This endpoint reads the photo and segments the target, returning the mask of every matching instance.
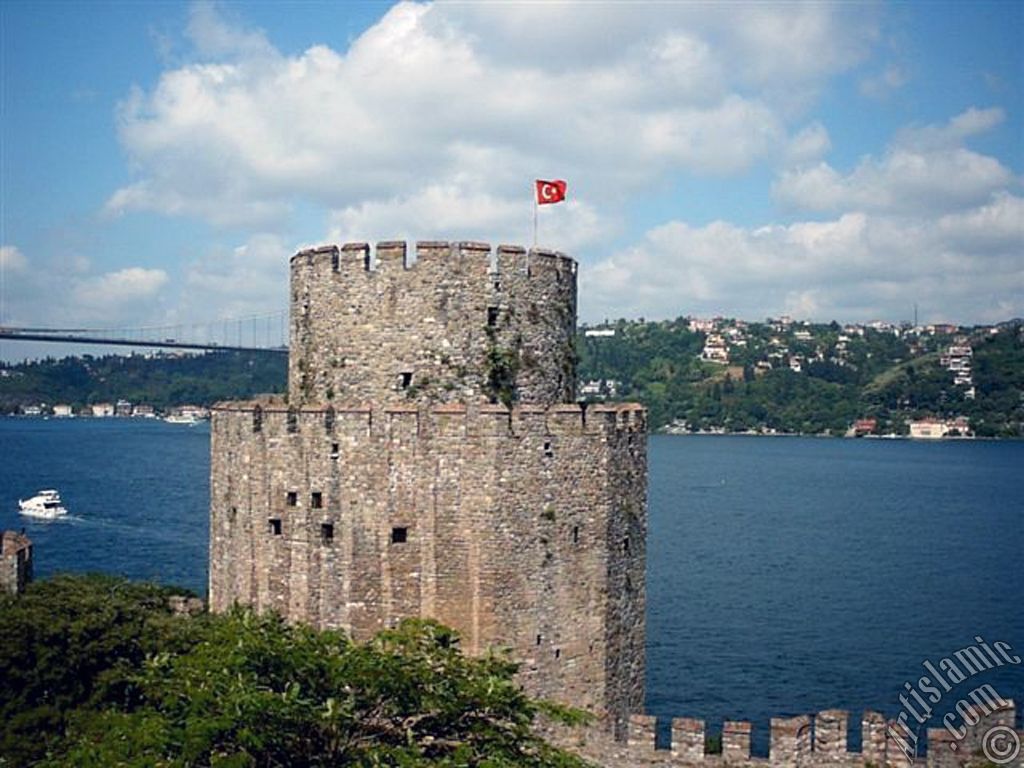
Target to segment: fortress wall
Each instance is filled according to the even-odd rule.
[[[928,755],[911,761],[895,743],[885,747],[885,733],[878,728],[887,721],[881,713],[866,711],[861,718],[862,748],[860,752],[849,751],[847,737],[849,712],[831,709],[812,715],[771,719],[771,739],[768,757],[752,757],[750,753],[751,723],[744,721],[725,721],[721,733],[721,753],[705,754],[705,721],[686,718],[673,718],[671,722],[671,744],[656,745],[656,717],[634,714],[627,719],[625,740],[615,740],[609,729],[600,724],[584,729],[550,728],[545,732],[554,742],[572,749],[603,768],[648,768],[652,766],[671,766],[675,768],[788,768],[795,766],[814,768],[891,768],[910,766],[921,768],[959,768],[987,763],[981,753],[983,735],[995,725],[1013,729],[1016,716],[1015,704],[1010,703],[992,712],[976,711],[978,724],[959,743],[944,729],[928,729]],[[1024,755],[1019,754],[1006,765],[1024,766]],[[1016,730],[1018,739],[1024,736],[1024,731]]]
[[[372,399],[378,403],[474,402],[491,400],[495,379],[508,378],[507,391],[516,401],[546,404],[572,401],[575,389],[575,352],[576,264],[564,255],[502,246],[494,257],[488,243],[417,243],[414,261],[404,242],[381,242],[374,251],[365,243],[321,247],[300,252],[291,259],[291,354],[289,360],[289,401],[296,405]]]
[[[28,536],[12,531],[0,531],[0,593],[19,594],[24,591],[33,578],[32,549],[32,544]]]
[[[638,410],[616,410],[588,409],[587,416],[599,422],[607,435],[609,450],[604,457],[607,462],[608,487],[615,489],[610,499],[612,505],[601,540],[608,556],[606,584],[607,612],[604,621],[608,635],[607,678],[615,688],[610,698],[622,707],[613,717],[619,737],[623,736],[621,729],[631,712],[642,711],[644,701],[645,655],[645,588],[647,524],[646,485],[647,469],[645,413]]]
[[[429,615],[459,630],[467,651],[476,654],[491,646],[508,646],[523,664],[521,678],[529,691],[621,717],[642,706],[643,656],[643,540],[645,500],[644,411],[638,406],[526,406],[512,410],[494,405],[368,408],[358,405],[289,410],[281,401],[218,405],[213,420],[210,601],[216,611],[237,601],[323,627],[341,627],[361,640],[407,616]],[[628,553],[619,548],[627,535],[631,541]],[[605,544],[611,532],[617,546]]]

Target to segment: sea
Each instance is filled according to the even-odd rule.
[[[870,708],[894,717],[907,708],[900,694],[924,717],[910,690],[925,696],[918,679],[963,648],[1005,643],[1010,658],[1024,658],[1024,442],[904,440],[734,436],[652,436],[649,441],[649,522],[647,554],[647,710],[661,719],[662,732],[673,715],[703,718],[714,733],[725,719],[753,721],[755,753],[766,753],[770,718],[838,708],[852,711],[851,743],[858,746],[860,712]],[[1,418],[0,423],[0,529],[25,529],[34,542],[37,578],[62,571],[97,571],[179,585],[204,595],[207,581],[209,426],[174,425],[155,420]],[[1007,662],[980,671],[928,703],[934,717],[924,727],[943,727],[940,718],[982,685],[1024,706],[1024,664]],[[34,522],[17,514],[17,500],[51,487],[60,491],[71,514],[65,521]]]

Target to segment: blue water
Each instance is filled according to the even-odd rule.
[[[701,716],[718,727],[723,718],[754,721],[756,747],[765,748],[769,718],[838,707],[858,713],[870,707],[895,716],[904,682],[917,683],[924,660],[935,662],[972,643],[975,636],[1008,642],[1024,657],[1024,443],[887,441],[792,438],[654,436],[650,441],[650,512],[648,546],[648,707],[654,714]],[[950,711],[959,696],[986,682],[1002,695],[1024,705],[1024,667],[1006,665],[981,675],[945,696],[935,711]]]
[[[655,714],[703,717],[714,731],[724,718],[753,720],[755,750],[764,752],[769,718],[839,707],[858,713],[867,707],[896,715],[904,681],[916,682],[925,660],[937,661],[974,642],[974,636],[1007,642],[1024,656],[1024,443],[883,441],[788,438],[653,436],[650,441],[650,511],[648,549],[648,710]],[[207,576],[209,429],[149,421],[0,419],[0,528],[25,528],[35,543],[37,576],[62,570],[107,572],[179,584],[204,594]],[[961,694],[985,682],[1005,697],[1024,703],[1024,666],[1007,665],[984,673],[945,697],[935,711],[948,712]],[[45,487],[59,487],[73,519],[35,524],[17,514],[17,500]]]
[[[59,571],[98,571],[180,585],[205,596],[207,579],[209,484],[209,430],[206,424],[194,427],[167,424],[158,420],[88,419],[56,420],[0,418],[0,529],[25,529],[34,544],[34,567],[37,578]],[[58,488],[71,517],[60,521],[33,521],[18,514],[17,501],[43,488]]]

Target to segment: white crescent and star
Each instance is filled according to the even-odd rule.
[[[541,187],[541,200],[551,200],[555,198],[557,193],[557,188],[551,184],[543,184]]]

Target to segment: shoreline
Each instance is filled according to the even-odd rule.
[[[1014,437],[982,436],[961,436],[930,438],[923,438],[892,434],[882,435],[867,435],[855,436],[807,433],[737,431],[670,431],[662,429],[650,432],[654,435],[681,437],[753,437],[776,438],[806,438],[852,440],[893,441],[911,441],[919,443],[964,442],[989,442],[1018,441],[1024,438]]]

